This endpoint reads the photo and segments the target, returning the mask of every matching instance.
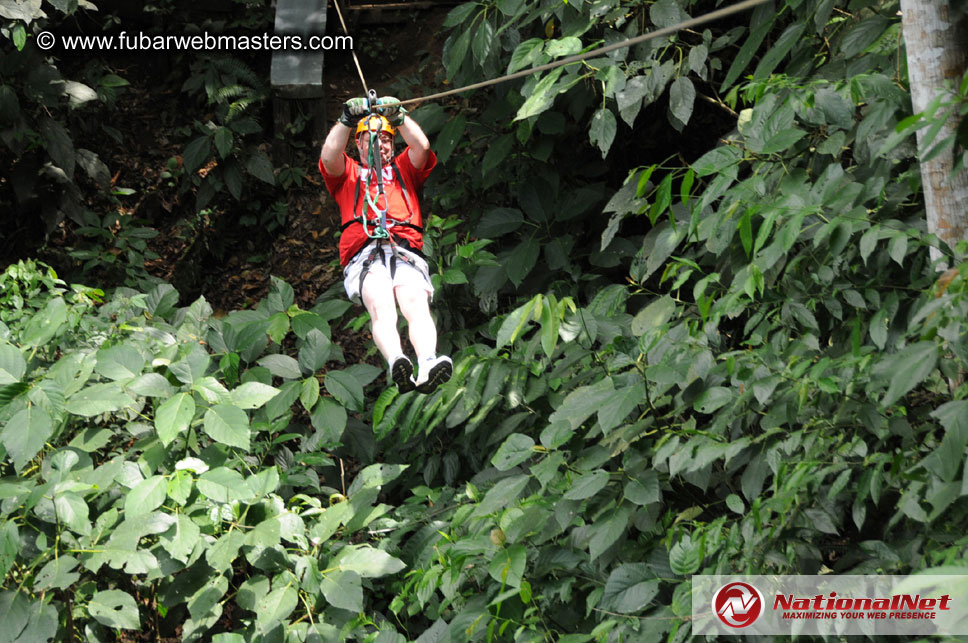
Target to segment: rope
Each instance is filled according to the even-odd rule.
[[[369,91],[360,63],[354,50],[351,51],[357,71],[364,89],[364,95],[368,95]],[[350,36],[340,8],[338,0],[333,0],[333,4],[335,5],[340,22],[345,35]]]
[[[615,50],[636,45],[649,40],[672,34],[678,31],[707,23],[733,14],[742,12],[764,3],[769,0],[745,0],[738,3],[671,26],[662,28],[621,42],[599,48],[592,51],[571,56],[564,59],[529,69],[520,71],[497,78],[426,96],[400,101],[400,106],[429,100],[433,100],[527,76],[602,55]]]

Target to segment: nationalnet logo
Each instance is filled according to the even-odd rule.
[[[837,592],[831,592],[827,595],[819,594],[809,597],[779,594],[774,598],[773,611],[779,611],[783,619],[876,619],[936,619],[941,610],[950,610],[951,598],[950,594],[943,594],[939,597],[925,597],[920,594],[895,594],[889,597],[848,597],[838,596]]]
[[[713,610],[719,620],[724,624],[732,628],[745,628],[756,622],[764,611],[764,601],[762,593],[753,585],[743,582],[733,582],[722,586],[713,597]]]
[[[847,575],[824,575],[732,576],[696,575],[692,577],[693,597],[693,634],[706,635],[733,633],[748,635],[801,635],[805,636],[884,635],[917,637],[927,635],[968,635],[968,574],[905,576]]]

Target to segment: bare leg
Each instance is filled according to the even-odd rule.
[[[436,353],[437,334],[435,325],[430,313],[428,292],[418,287],[400,285],[393,288],[401,311],[408,323],[410,340],[419,361],[434,357]]]
[[[371,332],[376,345],[387,362],[403,353],[397,326],[398,316],[391,282],[386,276],[376,273],[369,273],[364,280],[361,292],[361,299],[371,318]]]

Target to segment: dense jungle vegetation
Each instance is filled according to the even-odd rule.
[[[968,111],[968,77],[924,114],[912,115],[897,2],[889,0],[772,0],[749,13],[415,110],[440,159],[424,194],[442,346],[455,360],[454,379],[431,396],[396,393],[375,356],[348,350],[369,320],[343,298],[338,281],[309,303],[291,283],[274,276],[258,302],[219,311],[196,288],[167,283],[146,267],[158,259],[158,234],[181,230],[185,259],[199,271],[245,251],[231,236],[273,238],[291,222],[282,195],[314,180],[313,146],[304,146],[302,167],[275,159],[266,56],[168,52],[152,76],[128,77],[120,58],[37,48],[37,33],[271,31],[272,9],[264,0],[224,0],[218,12],[177,0],[152,0],[139,9],[100,0],[0,0],[0,206],[5,270],[0,275],[0,641],[562,641],[682,641],[690,638],[690,575],[698,573],[906,573],[939,568],[967,572],[968,294],[964,246],[950,247],[927,232],[914,132]],[[438,49],[376,53],[413,57],[411,73],[380,81],[380,93],[407,98],[524,69],[698,16],[723,4],[712,0],[486,0],[455,5],[444,20]],[[138,90],[178,103],[189,125],[145,119],[144,128],[162,128],[174,152],[155,184],[118,184],[122,154],[140,135],[117,124]],[[930,154],[964,154],[968,127],[961,140],[936,141]],[[277,136],[305,137],[305,118]],[[326,71],[356,82],[349,64]],[[305,243],[334,247],[333,233]]]

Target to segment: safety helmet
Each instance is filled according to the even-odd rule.
[[[379,131],[385,131],[392,135],[395,135],[395,130],[391,125],[387,118],[378,114],[370,114],[359,120],[356,130],[357,137],[360,134],[369,130],[369,122],[373,119],[379,119],[380,123]]]

